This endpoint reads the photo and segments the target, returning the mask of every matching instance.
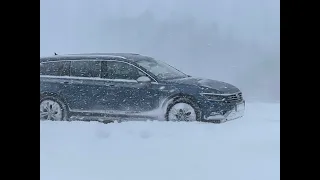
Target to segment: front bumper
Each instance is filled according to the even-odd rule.
[[[222,115],[223,114],[215,114],[213,113],[208,116],[204,116],[203,121],[206,122],[218,123],[222,123],[233,120],[240,118],[244,116],[245,108],[245,103],[244,101],[242,102],[237,104],[229,111]]]

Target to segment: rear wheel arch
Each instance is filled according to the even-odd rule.
[[[69,109],[70,109],[68,104],[66,100],[63,97],[56,93],[48,92],[42,92],[44,93],[40,93],[40,100],[46,97],[52,97],[57,99],[66,105],[67,110],[69,113]]]

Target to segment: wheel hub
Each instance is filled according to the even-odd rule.
[[[176,118],[179,120],[187,120],[191,114],[191,112],[186,112],[186,111],[182,109],[181,108],[177,114],[176,113]]]
[[[177,104],[173,106],[169,112],[168,120],[171,121],[196,121],[196,114],[194,109],[193,108],[193,107],[188,104],[184,103],[177,103]]]

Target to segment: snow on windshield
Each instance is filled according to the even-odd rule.
[[[138,64],[156,76],[160,79],[173,79],[187,77],[187,75],[183,73],[169,65],[163,62],[154,60],[140,60],[136,62]]]

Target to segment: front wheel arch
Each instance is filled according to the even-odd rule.
[[[181,94],[181,93],[169,97],[164,101],[162,105],[162,109],[164,110],[165,116],[165,120],[168,121],[168,114],[171,108],[176,104],[180,102],[186,103],[192,106],[196,112],[197,116],[197,121],[201,121],[202,117],[202,112],[200,107],[196,100],[193,96],[185,94]]]

